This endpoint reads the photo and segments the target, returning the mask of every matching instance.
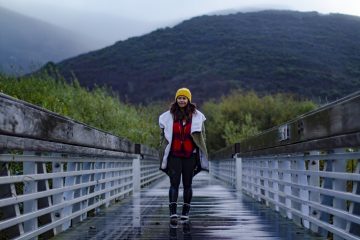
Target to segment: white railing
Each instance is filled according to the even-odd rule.
[[[136,185],[139,187],[142,179],[134,177],[139,169],[135,169],[140,159],[136,154],[110,157],[106,156],[75,156],[60,154],[41,154],[28,152],[23,154],[0,154],[1,174],[0,179],[1,193],[0,202],[1,213],[6,215],[6,219],[0,220],[0,231],[5,238],[30,239],[40,235],[45,236],[51,236],[67,229],[72,225],[84,220],[89,216],[96,214],[102,206],[106,207],[117,200],[133,192]],[[149,176],[150,171],[158,173],[147,180],[147,184],[156,180],[162,176],[157,165],[149,165],[146,159],[139,162],[147,166],[146,170],[141,170],[140,175]]]
[[[210,166],[211,175],[242,191],[246,194],[270,207],[284,216],[292,220],[299,225],[318,233],[326,237],[333,235],[335,239],[360,239],[360,150],[353,148],[337,149],[329,151],[313,151],[300,154],[292,154],[254,157],[248,157],[219,160],[212,160]]]
[[[211,174],[271,208],[300,225],[327,238],[334,239],[360,239],[360,120],[360,91],[333,103],[299,117],[281,126],[275,127],[237,144],[226,148],[214,154],[210,166]]]
[[[226,158],[228,159],[214,160],[210,161],[210,172],[209,170],[210,175],[216,178],[221,180],[229,185],[233,187],[236,187],[236,182],[237,178],[236,174],[236,160],[233,158]]]
[[[164,176],[164,173],[161,171],[159,171],[159,159],[155,157],[148,157],[147,156],[146,161],[142,161],[140,162],[141,166],[141,177],[140,175],[141,183],[141,187],[143,187],[150,184],[151,183],[155,180],[156,180],[160,177]]]
[[[0,94],[0,221],[0,239],[47,239],[96,214],[103,208],[130,194],[138,192],[144,187],[164,176],[159,169],[159,162],[156,157],[156,151],[140,144],[134,144],[126,140],[63,117],[22,101]]]
[[[360,192],[359,185],[360,179],[359,164],[360,152],[352,149],[336,149],[330,153],[317,151],[313,151],[309,154],[294,154],[286,155],[242,158],[242,187],[243,191],[254,198],[279,212],[283,215],[301,225],[324,236],[328,236],[328,233],[332,233],[336,239],[360,239],[360,217],[359,213],[360,199]]]

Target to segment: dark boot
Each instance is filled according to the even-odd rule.
[[[170,216],[170,218],[176,218],[178,217],[177,212],[177,203],[173,202],[169,204]]]
[[[183,226],[184,239],[191,239],[191,230],[190,221],[183,221],[182,228]]]
[[[177,212],[177,203],[173,202],[169,204],[170,216],[170,224],[173,225],[177,225],[177,220],[178,216],[176,212]]]
[[[189,218],[190,204],[184,203],[183,206],[181,218],[181,220],[188,220]]]

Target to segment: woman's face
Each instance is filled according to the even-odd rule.
[[[178,96],[176,100],[179,106],[179,107],[183,108],[187,106],[188,102],[189,101],[187,97],[181,95],[179,96]]]

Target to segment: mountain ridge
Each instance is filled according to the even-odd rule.
[[[360,42],[360,18],[351,15],[335,14],[320,14],[316,12],[305,12],[268,10],[266,11],[209,16],[205,15],[186,20],[176,26],[159,29],[143,36],[130,38],[124,41],[119,41],[111,46],[60,62],[56,66],[67,79],[75,74],[81,84],[92,88],[93,84],[110,86],[124,99],[136,103],[146,103],[158,100],[171,100],[174,90],[185,85],[195,92],[195,101],[201,102],[210,98],[218,98],[234,89],[254,90],[259,93],[289,92],[309,99],[324,98],[331,100],[336,99],[352,92],[360,87],[360,46],[356,43]]]

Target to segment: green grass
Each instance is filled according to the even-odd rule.
[[[155,147],[157,145],[159,132],[157,124],[157,116],[152,116],[144,107],[137,107],[121,102],[117,96],[109,89],[97,87],[91,90],[81,87],[77,81],[67,83],[63,78],[55,79],[46,75],[36,76],[29,76],[17,78],[0,74],[0,91],[11,96],[42,107],[59,114],[102,130],[107,131],[115,135],[126,138],[136,143],[140,143]]]

